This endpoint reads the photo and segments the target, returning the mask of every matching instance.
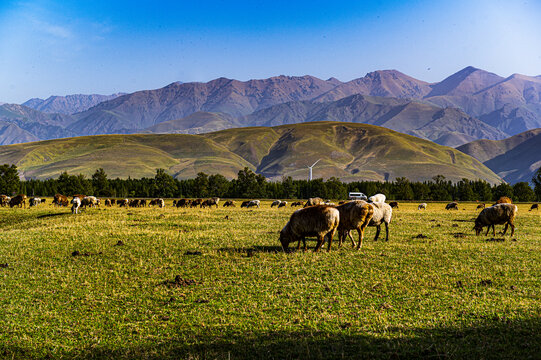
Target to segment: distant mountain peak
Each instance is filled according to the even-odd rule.
[[[455,95],[466,95],[473,94],[481,90],[489,87],[505,79],[493,73],[491,73],[471,66],[465,68],[448,77],[442,81],[433,85],[432,90],[426,97],[427,98],[436,96]]]

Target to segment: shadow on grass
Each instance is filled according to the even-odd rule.
[[[222,248],[218,249],[218,252],[223,252],[233,254],[243,254],[252,255],[256,253],[274,253],[283,252],[282,246],[253,246],[251,247],[239,247],[241,248],[230,247]]]
[[[267,332],[243,331],[239,328],[202,329],[199,333],[189,332],[175,332],[167,341],[151,342],[144,346],[129,346],[112,349],[99,345],[64,353],[45,354],[44,349],[7,347],[0,344],[0,354],[10,358],[32,358],[36,351],[41,357],[50,358],[62,357],[86,359],[103,359],[107,358],[124,359],[323,359],[466,359],[539,359],[541,346],[541,333],[540,318],[516,321],[487,320],[474,326],[424,329],[390,328],[376,335],[367,334],[345,324],[334,332],[308,331],[271,331]]]
[[[54,217],[62,216],[71,215],[71,212],[65,212],[61,213],[52,213],[39,215],[38,214],[37,219],[40,219]]]

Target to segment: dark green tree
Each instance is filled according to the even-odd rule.
[[[534,175],[533,179],[532,177],[532,182],[534,185],[535,186],[534,190],[538,201],[541,201],[541,166],[536,172]]]
[[[5,164],[0,166],[0,194],[12,195],[18,191],[21,185],[18,172],[16,165],[12,164],[12,165]]]
[[[506,196],[512,199],[513,197],[513,188],[511,185],[502,182],[493,189],[493,199],[494,201],[498,200],[501,196]]]
[[[218,174],[208,176],[208,196],[212,196],[223,197],[228,193],[230,185],[228,180],[222,175]]]
[[[193,189],[195,193],[195,196],[200,197],[207,197],[209,194],[209,175],[203,172],[199,172],[194,180]]]
[[[98,168],[92,176],[92,186],[94,190],[94,195],[99,196],[112,196],[113,192],[110,186],[109,181],[105,172],[102,168]]]
[[[153,180],[153,197],[173,197],[177,190],[176,184],[172,176],[167,173],[164,169],[157,169],[156,174]]]
[[[536,196],[535,192],[534,191],[527,182],[519,182],[513,185],[513,194],[515,199],[513,200],[520,202],[529,202],[535,200]]]

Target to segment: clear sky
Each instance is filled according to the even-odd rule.
[[[281,75],[313,75],[325,79],[333,76],[343,81],[354,79],[374,70],[396,69],[424,81],[438,81],[469,65],[507,76],[512,74],[541,75],[541,1],[460,0],[448,1],[427,0],[409,1],[279,1],[218,1],[150,1],[96,0],[92,1],[48,0],[22,1],[0,0],[0,102],[23,102],[32,97],[46,98],[51,95],[128,92],[161,87],[175,81],[207,81],[221,76],[243,80]]]

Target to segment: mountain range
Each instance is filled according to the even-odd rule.
[[[326,121],[268,127],[246,127],[196,135],[182,134],[156,134],[100,135],[52,140],[4,146],[0,146],[0,163],[15,163],[24,178],[43,178],[58,177],[63,171],[90,176],[98,168],[103,168],[110,178],[153,177],[157,168],[163,168],[178,178],[192,178],[202,171],[211,174],[218,173],[233,179],[245,166],[271,179],[279,179],[283,176],[291,176],[296,179],[306,179],[308,171],[306,167],[321,158],[314,170],[314,177],[323,178],[337,177],[345,181],[364,179],[382,181],[405,177],[413,181],[429,180],[438,173],[450,180],[457,181],[463,178],[483,179],[491,183],[499,183],[501,178],[477,160],[455,149],[381,127],[364,124]]]

